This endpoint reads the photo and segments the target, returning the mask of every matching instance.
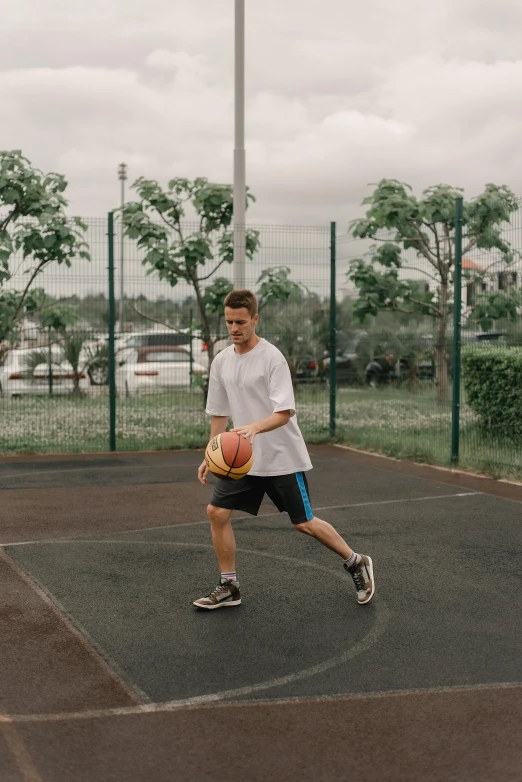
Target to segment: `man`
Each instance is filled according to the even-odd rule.
[[[367,604],[374,595],[373,563],[369,556],[356,554],[330,524],[314,516],[310,503],[305,472],[312,468],[306,446],[296,421],[294,395],[289,368],[285,358],[275,346],[256,335],[255,330],[259,318],[256,296],[248,290],[235,290],[225,298],[225,320],[233,343],[216,356],[211,368],[206,412],[212,416],[210,439],[226,431],[230,416],[235,428],[231,430],[248,439],[254,446],[254,466],[248,475],[237,481],[218,480],[207,511],[211,526],[212,539],[221,574],[220,583],[210,594],[193,602],[197,608],[209,610],[240,605],[241,597],[235,562],[236,543],[230,519],[233,509],[256,515],[266,492],[280,512],[287,511],[296,530],[314,537],[341,557],[355,584],[358,604]],[[204,460],[197,473],[202,486],[206,486],[208,469]]]
[[[397,377],[397,359],[393,353],[388,353],[373,359],[367,366],[365,371],[366,379],[369,385],[374,385],[378,384],[383,385]]]

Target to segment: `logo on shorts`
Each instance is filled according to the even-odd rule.
[[[211,447],[213,451],[216,451],[218,448],[218,440],[216,436],[211,442]]]

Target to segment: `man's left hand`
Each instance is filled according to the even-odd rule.
[[[238,434],[246,438],[252,444],[253,444],[255,437],[260,431],[257,423],[253,423],[248,425],[231,429],[230,431]]]

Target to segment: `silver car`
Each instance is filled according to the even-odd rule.
[[[190,363],[190,350],[184,347],[168,345],[157,345],[123,350],[117,359],[119,365],[116,370],[116,387],[119,394],[123,396],[130,396],[162,392],[175,388],[190,388],[191,384]],[[202,381],[207,375],[208,371],[203,364],[192,362],[192,386],[198,376]]]
[[[22,396],[31,395],[45,396],[50,394],[49,371],[49,363],[38,364],[30,373],[27,366],[31,356],[35,352],[34,348],[26,349],[19,348],[10,350],[0,358],[0,396],[9,399]],[[64,360],[58,349],[51,352],[52,393],[58,395],[70,394],[74,390],[73,369],[70,363]],[[80,378],[79,385],[80,389],[86,390],[89,385],[86,375],[83,373]]]

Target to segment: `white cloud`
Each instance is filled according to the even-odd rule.
[[[358,212],[369,183],[387,176],[406,180],[418,190],[440,181],[462,186],[472,195],[491,180],[519,189],[522,67],[519,38],[522,10],[519,0],[501,0],[494,6],[484,0],[429,4],[421,0],[376,0],[369,4],[342,4],[335,0],[266,0],[247,4],[247,148],[248,181],[258,200],[251,217],[275,222],[338,221],[343,225]],[[22,148],[38,167],[62,171],[70,181],[69,195],[75,212],[104,214],[118,198],[117,164],[126,160],[131,179],[143,175],[167,181],[172,175],[204,176],[224,182],[232,178],[233,118],[233,4],[228,0],[113,0],[90,0],[89,4],[19,0],[4,17],[0,38],[0,118],[4,148]]]

